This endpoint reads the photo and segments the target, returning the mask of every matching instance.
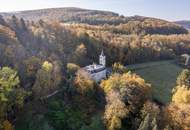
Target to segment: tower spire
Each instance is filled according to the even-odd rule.
[[[102,48],[101,55],[104,56],[104,52]]]
[[[105,68],[106,64],[106,56],[104,55],[103,48],[99,57],[99,64],[104,66]]]

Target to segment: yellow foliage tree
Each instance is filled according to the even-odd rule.
[[[14,105],[15,109],[16,108],[22,107],[24,103],[24,99],[26,95],[26,91],[25,91],[21,88],[19,86],[20,81],[16,71],[8,67],[4,67],[0,69],[0,126],[2,125],[3,121],[3,119],[4,121],[8,110],[12,110]]]
[[[135,74],[129,72],[123,74],[115,73],[109,77],[109,79],[102,81],[100,86],[102,87],[106,95],[107,104],[105,109],[104,118],[106,126],[108,130],[117,130],[123,127],[121,121],[122,119],[127,117],[129,111],[130,112],[135,113],[143,104],[148,98],[150,93],[150,89],[151,89],[150,85],[145,82],[141,77]]]
[[[68,63],[67,66],[67,72],[69,76],[74,76],[79,69],[80,67],[77,65],[73,63]]]
[[[51,63],[47,61],[45,61],[42,66],[42,70],[43,68],[44,70],[49,72],[52,71],[53,66],[52,63]]]
[[[121,75],[122,74],[114,74],[110,76],[108,80],[106,80],[102,81],[100,86],[104,89],[105,93],[107,93],[113,89],[117,89],[121,91],[121,92],[126,88],[134,87],[138,88],[142,90],[146,93],[149,92],[151,87],[150,84],[147,84],[144,79],[143,79],[139,76],[135,74],[133,74],[130,72],[126,73]]]
[[[105,108],[104,119],[105,124],[108,130],[117,130],[121,128],[122,126],[122,119],[126,117],[127,117],[129,111],[128,110],[125,104],[122,100],[122,98],[120,94],[116,91],[113,90],[111,91],[107,94],[106,101],[107,99],[107,104]]]
[[[190,101],[190,90],[187,88],[189,87],[187,87],[183,85],[184,86],[178,86],[177,85],[176,90],[172,97],[172,101],[175,103],[179,103],[177,104],[182,103],[188,103],[189,105]]]
[[[77,73],[74,81],[77,92],[85,96],[92,96],[95,91],[95,84],[94,80],[91,79],[88,73],[82,70],[79,70]]]
[[[120,73],[118,74],[126,73],[128,71],[126,67],[119,63],[114,63],[112,66],[112,72],[115,73]]]
[[[7,120],[6,119],[3,123],[3,130],[14,130],[13,125]]]
[[[172,103],[171,103],[166,107],[166,111],[165,113],[167,120],[169,124],[174,130],[179,130],[177,129],[184,130],[189,130],[190,128],[189,123],[190,125],[190,91],[188,86],[182,85],[183,86],[178,86],[176,87],[172,97]]]

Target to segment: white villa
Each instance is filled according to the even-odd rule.
[[[99,57],[99,64],[95,64],[89,65],[83,68],[91,77],[93,79],[97,82],[101,81],[101,80],[106,78],[106,71],[107,73],[106,68],[106,56],[105,56],[103,51],[102,51]]]

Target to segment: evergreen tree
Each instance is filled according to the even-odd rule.
[[[5,20],[4,20],[2,15],[0,15],[0,24],[5,25],[6,25],[6,24]]]

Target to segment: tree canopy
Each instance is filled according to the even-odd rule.
[[[8,67],[4,67],[0,69],[0,128],[2,128],[2,122],[6,120],[7,116],[7,115],[9,111],[14,111],[13,107],[19,108],[23,106],[24,104],[24,100],[26,95],[27,95],[25,91],[22,89],[21,89],[19,85],[20,81],[16,71]],[[9,124],[8,121],[6,121],[7,123],[8,124]]]

